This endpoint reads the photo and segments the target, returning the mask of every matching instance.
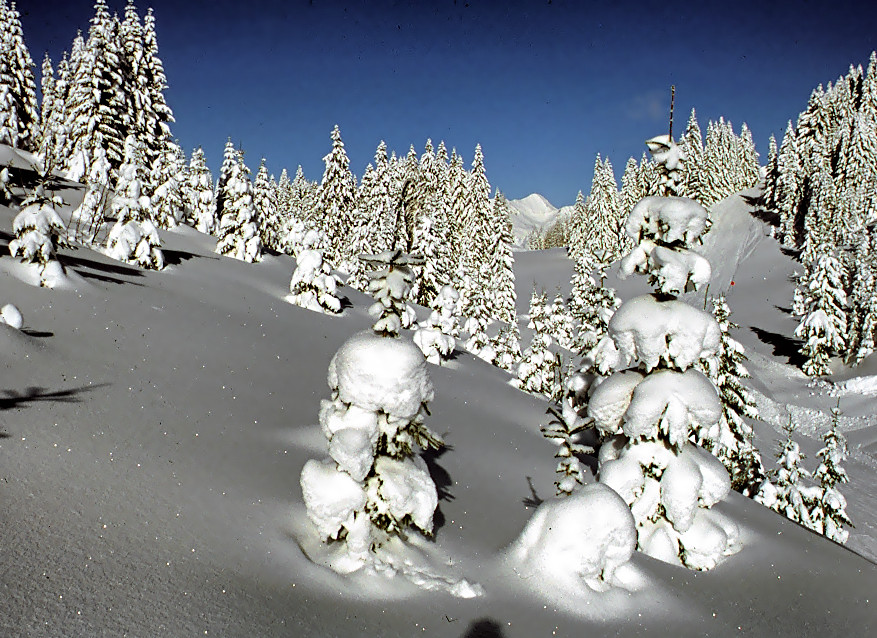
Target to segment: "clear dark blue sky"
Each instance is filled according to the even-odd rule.
[[[833,81],[853,64],[867,65],[869,53],[877,47],[877,3],[837,1],[609,2],[546,0],[493,2],[436,0],[432,2],[241,0],[139,0],[139,11],[154,7],[160,50],[170,85],[166,95],[177,119],[172,131],[187,152],[203,145],[211,169],[216,173],[227,136],[243,146],[252,170],[264,156],[272,173],[301,164],[308,178],[320,180],[333,126],[339,124],[353,170],[360,177],[381,139],[400,155],[413,143],[420,153],[427,137],[457,148],[469,165],[476,143],[483,144],[489,182],[514,200],[538,191],[557,206],[573,203],[577,190],[589,190],[596,153],[610,156],[619,180],[628,156],[640,157],[647,137],[666,132],[670,84],[677,86],[676,131],[682,130],[693,106],[705,135],[708,120],[723,116],[736,126],[748,122],[764,162],[770,133],[781,139],[787,120],[796,118],[816,84]],[[55,62],[93,15],[92,0],[18,0],[26,41],[38,66],[46,50]],[[110,11],[124,15],[125,0],[108,0]]]

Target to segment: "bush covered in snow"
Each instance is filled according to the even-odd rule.
[[[712,316],[675,299],[674,295],[709,282],[709,263],[689,250],[708,227],[707,211],[693,200],[676,197],[647,197],[634,207],[624,229],[637,244],[621,263],[621,276],[639,272],[647,274],[658,293],[635,298],[622,304],[609,321],[608,334],[596,349],[595,358],[599,371],[615,373],[593,384],[587,410],[604,441],[599,453],[599,481],[617,491],[629,505],[639,531],[638,548],[655,558],[695,569],[709,569],[740,548],[735,524],[709,509],[730,491],[730,477],[722,464],[713,456],[690,443],[689,439],[716,426],[723,412],[716,388],[702,372],[692,367],[699,359],[716,355],[720,345],[720,329]]]
[[[325,261],[321,250],[315,249],[300,250],[296,259],[297,264],[290,282],[290,293],[285,299],[289,302],[314,311],[329,314],[337,314],[341,312],[341,299],[338,295],[337,290],[340,280],[332,271],[330,265]]]
[[[367,290],[376,300],[369,308],[369,314],[376,319],[373,329],[376,333],[387,336],[397,336],[401,329],[410,328],[417,319],[412,307],[408,304],[414,284],[414,275],[411,266],[423,265],[424,259],[418,256],[406,254],[399,250],[388,250],[375,255],[360,255],[360,260],[379,269],[371,273]]]
[[[302,470],[301,485],[308,516],[324,539],[332,539],[344,542],[342,553],[331,566],[339,572],[355,571],[371,561],[372,551],[378,548],[392,535],[402,535],[409,527],[431,536],[438,497],[436,488],[424,462],[415,452],[419,448],[440,447],[443,443],[424,423],[428,404],[434,393],[423,354],[412,342],[388,331],[399,324],[397,315],[387,312],[379,317],[372,331],[356,334],[342,345],[329,364],[328,381],[333,396],[321,404],[320,425],[327,439],[330,460],[309,460]],[[399,310],[408,291],[403,285],[387,287],[388,298],[379,297],[382,308]],[[384,273],[376,273],[376,279],[392,283],[397,279],[386,275],[399,269],[389,269]],[[398,264],[402,255],[391,260]]]
[[[455,343],[455,335],[459,333],[459,328],[457,324],[457,317],[459,302],[459,293],[451,285],[444,285],[433,300],[434,308],[427,320],[419,323],[413,337],[414,341],[430,363],[439,364],[449,359],[454,349]]]
[[[66,244],[66,229],[55,208],[61,204],[60,199],[56,196],[51,198],[46,195],[41,185],[22,202],[21,210],[12,223],[15,236],[9,243],[10,254],[25,263],[34,264],[39,268],[39,281],[41,286],[54,287],[64,276],[63,266],[55,259],[58,246]]]

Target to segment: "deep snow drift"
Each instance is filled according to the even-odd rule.
[[[167,269],[148,272],[89,250],[59,250],[69,286],[51,291],[20,281],[21,266],[7,255],[15,211],[0,206],[0,305],[15,304],[23,318],[22,331],[0,323],[0,636],[195,635],[250,636],[604,636],[873,635],[877,568],[869,561],[736,494],[714,508],[739,526],[744,548],[710,573],[689,572],[637,554],[617,578],[628,586],[604,592],[566,588],[538,576],[539,558],[515,557],[514,542],[533,521],[534,507],[554,493],[554,446],[539,433],[547,404],[508,385],[509,375],[460,350],[448,365],[428,367],[435,394],[428,423],[449,446],[424,458],[439,497],[434,542],[411,535],[393,577],[378,573],[341,576],[308,560],[298,542],[309,525],[298,480],[305,463],[329,454],[318,416],[331,358],[345,340],[371,325],[367,297],[343,287],[351,305],[338,317],[312,312],[284,301],[295,264],[291,257],[267,255],[255,265],[215,255],[215,239],[185,227],[160,233]],[[864,374],[877,374],[872,360],[856,371],[839,371],[845,387],[810,381],[788,364],[795,321],[783,310],[791,301],[790,262],[756,219],[760,236],[723,236],[707,246],[714,273],[730,273],[728,301],[745,347],[764,422],[755,424],[758,443],[767,461],[789,412],[800,425],[799,441],[812,462],[830,409],[841,396],[841,427],[850,442],[849,484],[842,487],[854,523],[848,547],[873,560],[877,555],[877,428]],[[559,251],[518,254],[518,286],[567,287],[571,267]],[[452,578],[479,584],[483,597],[456,598],[438,585]],[[723,208],[741,228],[752,229],[744,200]],[[645,291],[610,274],[610,281],[625,299]],[[82,191],[65,191],[66,216]]]

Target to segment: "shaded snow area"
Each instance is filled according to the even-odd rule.
[[[877,632],[877,567],[863,557],[877,558],[877,425],[866,380],[855,390],[856,371],[838,370],[844,390],[806,378],[792,366],[794,319],[787,314],[794,264],[759,227],[757,242],[729,233],[707,243],[714,273],[734,272],[728,299],[744,347],[765,421],[754,423],[757,443],[769,461],[789,413],[803,426],[796,437],[812,462],[831,408],[841,399],[841,429],[849,440],[847,511],[855,524],[846,549],[733,492],[714,506],[715,524],[733,520],[743,549],[709,572],[689,571],[632,551],[630,513],[609,489],[593,481],[567,500],[555,500],[555,445],[540,434],[547,403],[510,386],[509,375],[460,349],[446,366],[427,365],[428,374],[397,394],[370,387],[342,355],[332,361],[342,344],[372,325],[369,297],[339,285],[351,304],[335,317],[287,303],[294,259],[271,254],[253,265],[214,254],[215,239],[186,227],[159,232],[167,268],[150,272],[87,249],[58,249],[68,283],[54,290],[31,285],[7,251],[16,210],[0,206],[0,484],[0,637],[171,636],[435,636],[446,637],[625,636],[869,636]],[[346,432],[333,447],[321,427],[320,410],[334,388],[350,400],[407,413],[432,392],[426,424],[446,441],[445,449],[420,453],[404,473],[383,467],[392,502],[424,523],[433,513],[433,540],[414,531],[383,546],[384,561],[346,575],[307,557],[330,556],[334,543],[324,543],[306,510],[302,487],[338,479],[337,464],[362,472],[356,453],[371,437],[370,412],[327,416],[325,426]],[[525,305],[534,281],[546,289],[569,288],[570,263],[560,250],[517,254],[518,302]],[[696,459],[679,463],[678,480],[701,480],[701,498],[714,499],[708,466]],[[437,504],[406,501],[407,477],[427,476],[435,486]],[[639,282],[610,280],[625,300],[645,292]],[[682,519],[693,509],[669,489],[665,505]],[[359,497],[348,483],[336,491],[340,509]],[[83,193],[69,191],[60,214],[65,221]],[[745,201],[725,209],[746,229]],[[740,263],[728,271],[715,255]],[[327,504],[326,521],[338,515]],[[399,367],[413,361],[400,353]]]

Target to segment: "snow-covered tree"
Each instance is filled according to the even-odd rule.
[[[56,251],[59,245],[65,245],[66,228],[55,209],[62,204],[58,196],[49,197],[45,192],[44,187],[40,185],[22,202],[20,211],[13,221],[14,238],[9,242],[9,250],[11,255],[20,259],[23,263],[36,264],[39,270],[39,285],[53,288],[64,275],[63,267],[56,258]]]
[[[314,311],[329,314],[340,314],[342,307],[342,301],[338,294],[338,287],[341,283],[340,278],[332,271],[331,267],[323,258],[322,250],[315,248],[307,248],[299,251],[296,257],[296,268],[293,273],[290,283],[290,294],[285,298],[289,302]]]
[[[213,177],[207,165],[202,148],[198,147],[193,151],[190,161],[187,181],[184,188],[184,194],[195,228],[202,233],[213,234],[216,228],[216,197],[213,185]]]
[[[754,499],[787,518],[814,530],[814,524],[811,514],[811,510],[818,499],[818,488],[802,484],[810,475],[802,465],[803,455],[798,444],[792,437],[793,430],[790,423],[786,429],[786,439],[782,442],[777,455],[777,469],[770,473],[774,479],[765,483]]]
[[[541,394],[553,400],[558,400],[562,392],[561,379],[561,357],[551,349],[552,338],[549,332],[549,307],[545,293],[534,290],[531,296],[528,327],[534,332],[529,346],[524,351],[517,367],[515,386],[532,393]]]
[[[87,176],[87,188],[81,204],[74,212],[71,218],[72,229],[67,229],[74,240],[83,243],[92,243],[94,236],[94,232],[104,222],[105,212],[111,199],[110,190],[110,175],[111,167],[102,146],[98,144],[95,155]]]
[[[262,158],[259,169],[253,184],[253,202],[260,228],[260,235],[262,244],[277,249],[280,221],[271,195],[272,189],[264,157]]]
[[[126,138],[124,161],[118,172],[119,176],[115,188],[115,196],[111,205],[111,209],[117,220],[109,234],[107,242],[107,254],[115,259],[137,264],[144,268],[160,270],[164,267],[164,256],[160,249],[161,243],[156,227],[150,216],[150,198],[142,193],[143,182],[146,176],[142,145],[132,134]]]
[[[371,273],[368,291],[376,301],[369,308],[369,314],[377,320],[372,329],[379,335],[398,336],[401,330],[412,327],[416,320],[415,312],[409,304],[415,280],[412,266],[423,265],[423,257],[406,254],[399,250],[392,250],[373,255],[360,255],[360,259],[378,268]]]
[[[515,374],[523,356],[520,344],[521,339],[519,327],[516,322],[509,324],[505,324],[499,329],[494,338],[490,340],[490,345],[494,351],[493,364],[503,370]]]
[[[746,356],[742,345],[731,336],[730,331],[739,327],[730,320],[730,310],[723,294],[713,299],[713,315],[721,331],[720,345],[716,356],[703,361],[702,369],[718,389],[722,405],[722,417],[712,430],[702,430],[693,441],[711,452],[721,460],[731,476],[732,489],[750,497],[754,496],[766,478],[766,472],[759,452],[754,443],[754,432],[744,419],[758,419],[758,410],[751,393],[740,381],[750,377],[745,365]]]
[[[457,309],[459,301],[459,294],[451,285],[444,285],[433,300],[434,308],[425,322],[420,322],[412,338],[429,362],[440,365],[444,361],[448,360],[453,352],[455,344],[455,337],[459,332]]]
[[[625,301],[610,318],[608,338],[601,341],[594,356],[599,371],[614,373],[591,387],[587,410],[603,440],[598,459],[598,480],[616,490],[630,506],[638,528],[638,548],[654,558],[695,569],[710,569],[740,548],[738,531],[734,523],[710,509],[730,491],[730,476],[717,458],[689,442],[689,438],[714,427],[721,417],[721,403],[715,387],[704,374],[692,366],[701,358],[714,355],[719,349],[720,329],[711,315],[674,298],[684,290],[709,282],[710,263],[690,250],[708,227],[706,210],[690,198],[652,196],[635,205],[624,228],[637,245],[621,261],[620,270],[622,277],[638,272],[648,275],[657,292]]]
[[[182,182],[185,178],[185,159],[180,147],[175,143],[168,141],[153,163],[151,183],[155,186],[151,197],[152,214],[159,228],[172,229],[178,225],[185,215],[185,203]]]
[[[548,424],[541,427],[542,434],[558,446],[555,456],[558,461],[555,472],[560,476],[555,483],[558,496],[568,495],[585,483],[585,472],[578,455],[593,454],[594,448],[579,442],[580,435],[592,425],[592,421],[581,413],[574,401],[576,390],[569,386],[575,383],[574,376],[567,378],[565,395],[561,403],[561,409],[549,408],[547,412],[553,417]]]
[[[40,140],[40,121],[37,103],[34,64],[24,40],[19,13],[14,2],[8,5],[5,0],[0,3],[0,143],[27,150],[37,151]]]
[[[804,341],[800,353],[806,358],[802,368],[806,374],[813,376],[823,375],[830,372],[829,361],[831,356],[842,353],[845,347],[845,337],[847,329],[845,308],[847,304],[843,268],[828,244],[820,244],[815,250],[813,257],[806,266],[808,272],[797,282],[795,312],[801,316],[801,321],[794,334]]]
[[[253,187],[249,177],[250,172],[243,160],[243,154],[239,151],[225,186],[225,197],[217,233],[218,239],[215,251],[219,254],[228,256],[251,263],[260,261],[262,252],[262,244],[259,236],[257,216],[253,200]]]
[[[842,465],[847,455],[846,439],[837,429],[840,411],[833,407],[831,425],[823,436],[823,447],[816,454],[822,460],[814,474],[814,479],[818,482],[820,490],[819,499],[811,513],[814,523],[819,526],[819,531],[830,539],[842,544],[846,542],[849,532],[843,527],[853,527],[853,524],[846,512],[846,500],[837,488],[838,483],[847,483],[849,480],[846,472]]]
[[[558,289],[552,302],[547,308],[547,315],[545,319],[547,332],[555,343],[560,347],[570,351],[574,350],[578,330],[573,316],[570,310],[567,306],[562,295]]]
[[[348,272],[347,264],[357,258],[350,250],[350,234],[354,225],[356,198],[356,180],[349,168],[349,160],[337,124],[331,134],[333,146],[329,154],[324,157],[325,171],[314,204],[314,217],[318,227],[328,236],[327,257],[342,270]]]
[[[415,450],[442,447],[442,440],[426,426],[427,406],[434,393],[423,354],[412,342],[399,336],[400,315],[404,310],[411,283],[405,272],[408,268],[408,256],[396,251],[376,256],[385,267],[376,274],[374,290],[380,306],[374,331],[358,333],[343,344],[330,363],[328,377],[333,396],[321,403],[320,424],[327,439],[330,458],[323,461],[309,460],[302,470],[301,485],[308,516],[323,538],[340,541],[329,564],[337,571],[347,573],[378,562],[380,547],[393,536],[404,536],[409,527],[431,537],[438,493],[425,463]]]
[[[674,140],[668,135],[660,135],[645,141],[651,154],[658,172],[660,188],[659,194],[669,196],[678,196],[683,194],[684,188],[682,181],[684,172],[683,168],[686,158],[684,154],[684,148],[676,144]]]

